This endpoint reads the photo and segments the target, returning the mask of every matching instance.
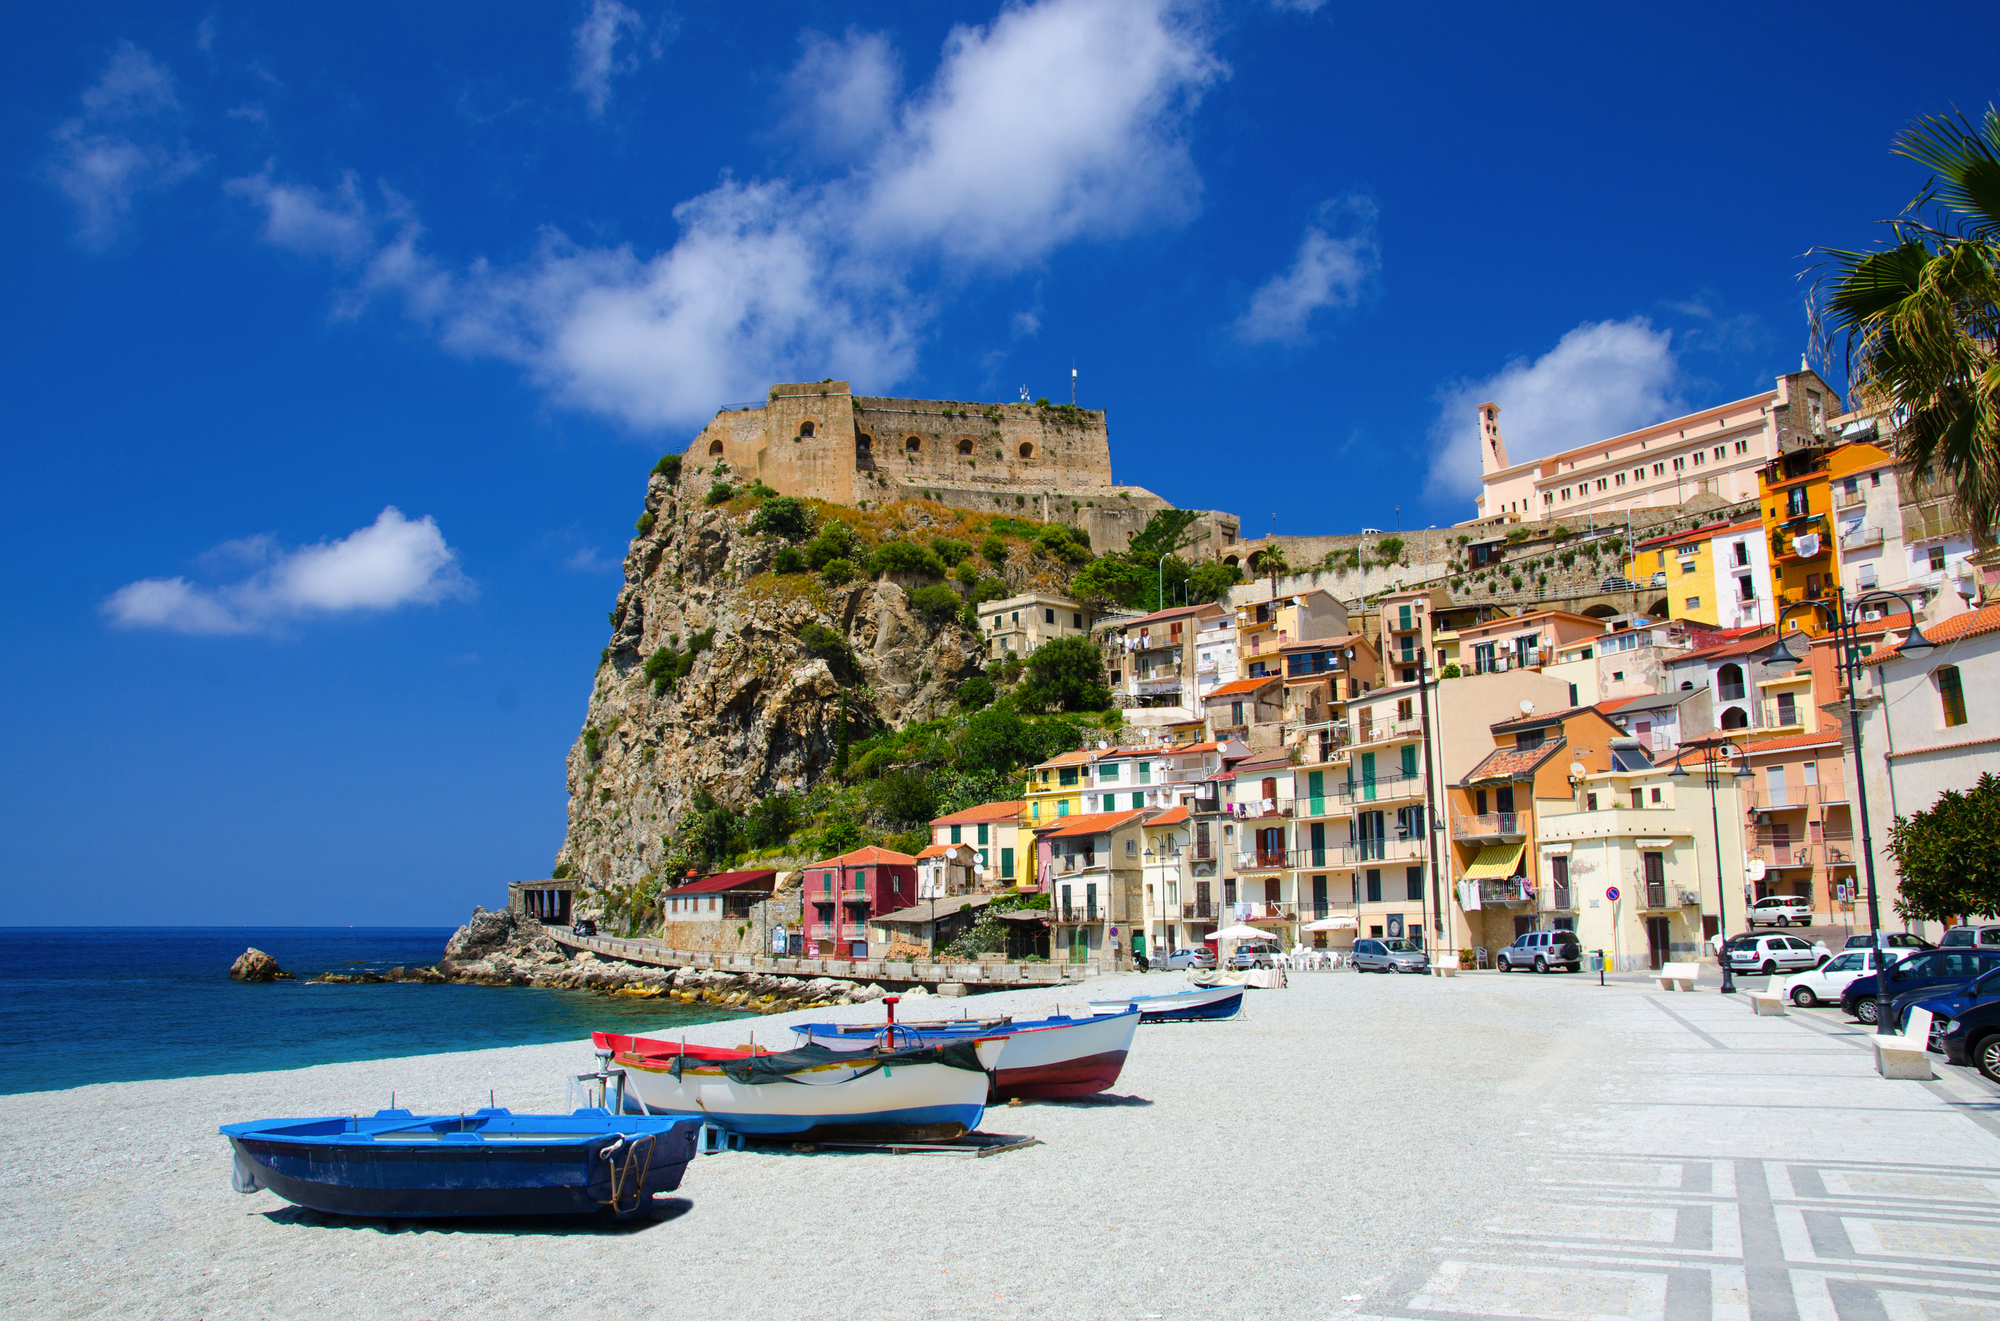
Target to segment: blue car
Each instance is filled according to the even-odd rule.
[[[1863,976],[1850,983],[1842,994],[1842,1008],[1851,1016],[1868,1025],[1876,1024],[1879,1012],[1877,997],[1881,993],[1882,979],[1887,976],[1887,996],[1895,1003],[1911,993],[1935,988],[1942,994],[2000,966],[2000,951],[1991,952],[1963,949],[1921,951],[1890,964],[1885,973]]]
[[[1892,1001],[1895,1028],[1900,1032],[1906,1028],[1911,1010],[1921,1008],[1932,1012],[1934,1033],[1945,1023],[1960,1016],[1976,1004],[2000,999],[2000,965],[1961,985],[1935,986],[1905,993]]]

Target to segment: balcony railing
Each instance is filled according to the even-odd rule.
[[[1883,529],[1875,525],[1864,525],[1842,532],[1840,539],[1841,548],[1851,550],[1881,544],[1883,540]]]
[[[1421,860],[1428,855],[1428,841],[1424,836],[1405,837],[1394,835],[1389,837],[1331,844],[1316,849],[1310,847],[1288,850],[1283,854],[1239,854],[1238,871],[1266,871],[1279,869],[1301,871],[1351,869],[1373,863]]]
[[[1763,724],[1767,727],[1780,727],[1810,723],[1806,714],[1812,710],[1809,702],[1796,700],[1787,707],[1775,699],[1765,699],[1761,704]]]
[[[1452,813],[1451,830],[1453,839],[1484,839],[1523,835],[1525,831],[1525,814],[1509,812],[1505,813],[1467,814]]]
[[[1847,509],[1866,504],[1867,495],[1864,489],[1848,491],[1843,488],[1835,488],[1833,504],[1836,509]]]
[[[1288,859],[1293,855],[1286,850],[1274,851],[1263,851],[1240,853],[1237,858],[1237,868],[1238,872],[1282,870],[1286,869],[1291,865]]]
[[[1483,879],[1478,882],[1479,892],[1482,905],[1532,905],[1535,900],[1535,891],[1532,883],[1522,876],[1498,879]]]
[[[1294,798],[1282,797],[1277,799],[1263,799],[1252,802],[1238,802],[1230,805],[1230,815],[1242,820],[1290,818],[1295,815],[1296,805]]]
[[[1106,920],[1106,910],[1099,906],[1087,904],[1083,905],[1060,905],[1058,919],[1061,923],[1070,925],[1099,922]]]
[[[1238,900],[1232,907],[1229,915],[1238,921],[1273,920],[1291,920],[1298,914],[1295,904],[1283,902]]]
[[[1398,774],[1370,781],[1358,780],[1350,784],[1343,781],[1329,797],[1344,807],[1358,803],[1375,803],[1422,797],[1424,793],[1424,779],[1420,776],[1406,776]]]
[[[1182,919],[1209,920],[1218,918],[1220,914],[1218,907],[1211,901],[1182,902],[1179,906]]]
[[[1412,716],[1406,719],[1400,718],[1376,722],[1367,722],[1360,724],[1356,736],[1356,742],[1365,744],[1421,735],[1422,729],[1422,717]]]
[[[1073,874],[1081,871],[1094,870],[1098,865],[1093,851],[1060,855],[1055,858],[1056,868],[1060,874]]]
[[[845,923],[840,924],[822,923],[812,923],[808,928],[810,936],[815,939],[848,940],[866,939],[866,929],[864,925]]]
[[[1950,506],[1942,504],[1916,506],[1905,505],[1902,510],[1903,540],[1912,543],[1940,540],[1964,532],[1964,525]]]
[[[1850,800],[1842,777],[1826,776],[1819,783],[1807,785],[1790,784],[1773,789],[1767,780],[1751,782],[1742,792],[1742,803],[1746,810],[1763,811],[1783,811],[1803,808],[1846,805]]]

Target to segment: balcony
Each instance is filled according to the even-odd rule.
[[[1480,898],[1482,907],[1491,905],[1508,906],[1534,906],[1535,892],[1532,882],[1522,876],[1498,879],[1483,879],[1478,882]]]
[[[1948,504],[1928,504],[1919,506],[1905,505],[1902,510],[1903,539],[1907,544],[1941,540],[1964,533],[1964,526]]]
[[[1239,900],[1231,907],[1229,915],[1238,921],[1254,921],[1267,920],[1290,921],[1298,915],[1295,904],[1280,902]]]
[[[1786,560],[1796,562],[1807,562],[1823,557],[1830,548],[1829,530],[1825,517],[1820,515],[1809,515],[1789,520],[1771,533],[1771,553],[1774,560]],[[1802,537],[1819,537],[1816,552],[1810,556],[1797,553],[1797,540]]]
[[[1094,852],[1081,852],[1056,856],[1053,860],[1055,870],[1057,875],[1072,875],[1086,871],[1097,870],[1098,864]]]
[[[1261,851],[1238,854],[1236,868],[1239,873],[1287,870],[1291,865],[1289,858],[1296,856],[1296,852],[1281,851]]]
[[[1193,796],[1186,801],[1191,815],[1219,815],[1223,808],[1223,803],[1219,796],[1211,794]]]
[[[1796,700],[1788,706],[1776,699],[1764,699],[1761,705],[1762,722],[1765,728],[1779,728],[1808,725],[1807,714],[1812,708],[1808,700]]]
[[[1428,856],[1428,840],[1422,836],[1408,837],[1396,836],[1330,844],[1320,848],[1293,849],[1288,852],[1285,868],[1289,870],[1348,870],[1373,863],[1418,861]]]
[[[1452,838],[1456,840],[1502,840],[1525,837],[1526,814],[1508,812],[1503,813],[1469,814],[1452,813],[1451,822]]]
[[[1238,802],[1230,805],[1230,815],[1238,820],[1288,819],[1294,817],[1296,810],[1296,800],[1289,797],[1274,799],[1265,799],[1250,803]]]
[[[1078,925],[1103,922],[1107,920],[1107,912],[1102,906],[1085,904],[1083,905],[1062,905],[1058,908],[1051,910],[1060,924],[1069,925]]]
[[[1197,901],[1178,904],[1182,920],[1217,920],[1221,915],[1218,906],[1209,901]]]
[[[1773,789],[1767,779],[1755,780],[1739,792],[1745,810],[1766,812],[1797,810],[1812,807],[1846,806],[1850,800],[1842,777],[1825,775],[1819,783],[1807,785],[1789,784]]]
[[[812,923],[808,928],[809,936],[814,939],[839,940],[866,940],[866,930],[864,925],[845,923],[840,924],[824,923]]]
[[[1865,489],[1849,491],[1843,488],[1837,488],[1834,493],[1833,504],[1836,509],[1848,509],[1865,505],[1867,497]]]
[[[1379,722],[1367,721],[1361,722],[1356,735],[1356,742],[1360,744],[1375,743],[1421,736],[1422,730],[1422,717],[1412,716],[1406,719],[1400,718]]]
[[[1424,779],[1420,776],[1397,775],[1369,781],[1363,780],[1338,785],[1330,798],[1344,807],[1359,803],[1380,803],[1423,798],[1425,790]]]
[[[1842,532],[1839,543],[1844,550],[1855,550],[1881,544],[1883,540],[1883,529],[1875,525],[1864,525]]]

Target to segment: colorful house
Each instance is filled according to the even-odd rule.
[[[868,955],[868,922],[873,915],[904,909],[918,899],[917,858],[895,851],[872,846],[808,865],[803,871],[804,938],[810,957],[867,959]]]
[[[1020,879],[1024,854],[1021,819],[1027,804],[1022,800],[1007,800],[982,804],[932,820],[932,845],[968,845],[976,851],[972,879],[974,886],[987,889],[1012,886]]]

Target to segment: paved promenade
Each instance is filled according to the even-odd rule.
[[[1607,1027],[1638,1047],[1591,1064],[1594,1097],[1582,1111],[1551,1104],[1523,1128],[1540,1142],[1518,1171],[1519,1201],[1491,1212],[1477,1233],[1447,1241],[1352,1314],[1390,1317],[1631,1318],[1635,1321],[1970,1321],[2000,1317],[2000,1092],[1973,1073],[1938,1064],[1942,1079],[1929,1083],[1883,1081],[1874,1072],[1865,1034],[1834,1010],[1794,1011],[1783,1020],[1753,1018],[1739,996],[1626,993],[1603,1007]]]

